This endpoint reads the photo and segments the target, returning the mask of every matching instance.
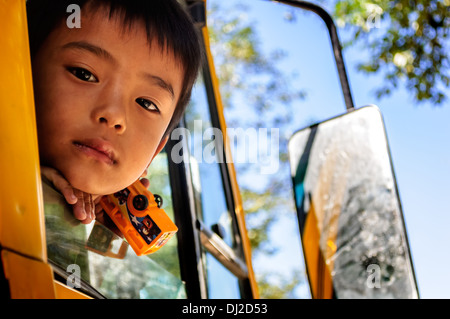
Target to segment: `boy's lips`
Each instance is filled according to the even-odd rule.
[[[116,157],[115,152],[112,146],[108,141],[97,138],[92,139],[88,139],[77,141],[73,141],[73,145],[74,145],[80,150],[84,153],[101,161],[111,165],[116,163]]]

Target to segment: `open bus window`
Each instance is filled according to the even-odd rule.
[[[73,276],[70,270],[75,266],[80,270],[77,274],[84,287],[92,288],[85,290],[89,294],[89,290],[96,291],[107,298],[160,299],[186,298],[185,288],[180,276],[177,248],[177,240],[174,236],[163,248],[150,255],[138,257],[132,249],[128,249],[128,244],[116,232],[96,221],[88,225],[82,224],[73,217],[71,209],[65,202],[61,195],[49,186],[44,179],[43,183],[46,232],[48,258],[58,274],[64,280],[64,272]],[[169,217],[173,219],[173,212],[171,200],[171,191],[168,176],[167,154],[162,151],[154,160],[149,169],[150,188],[161,195],[164,199],[164,208]]]
[[[190,154],[190,167],[192,175],[197,219],[207,228],[219,236],[219,240],[228,246],[231,252],[236,246],[232,212],[228,208],[225,191],[220,168],[222,147],[222,132],[218,129],[213,127],[203,80],[201,77],[197,82],[192,92],[191,103],[185,114],[186,124]],[[207,247],[203,246],[203,250],[205,257],[205,264],[207,276],[208,297],[213,299],[218,298],[240,298],[239,281],[235,274],[231,273],[216,257],[208,251]]]

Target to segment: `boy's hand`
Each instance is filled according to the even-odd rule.
[[[56,170],[52,168],[48,167],[41,166],[41,173],[53,184],[56,189],[62,193],[67,202],[73,206],[73,213],[75,218],[79,220],[84,224],[88,224],[92,222],[95,218],[95,209],[94,198],[92,194],[85,193],[77,189],[73,188],[65,178]]]

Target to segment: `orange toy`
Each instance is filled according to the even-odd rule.
[[[154,196],[139,180],[128,187],[116,193],[103,197],[100,202],[102,207],[125,237],[138,256],[149,254],[155,252],[160,248],[177,232],[178,228],[167,215],[164,210],[160,208],[156,200],[159,196]]]

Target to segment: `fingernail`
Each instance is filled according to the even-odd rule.
[[[81,221],[85,220],[87,216],[86,212],[82,209],[78,208],[75,208],[74,213],[74,214],[77,219]]]

